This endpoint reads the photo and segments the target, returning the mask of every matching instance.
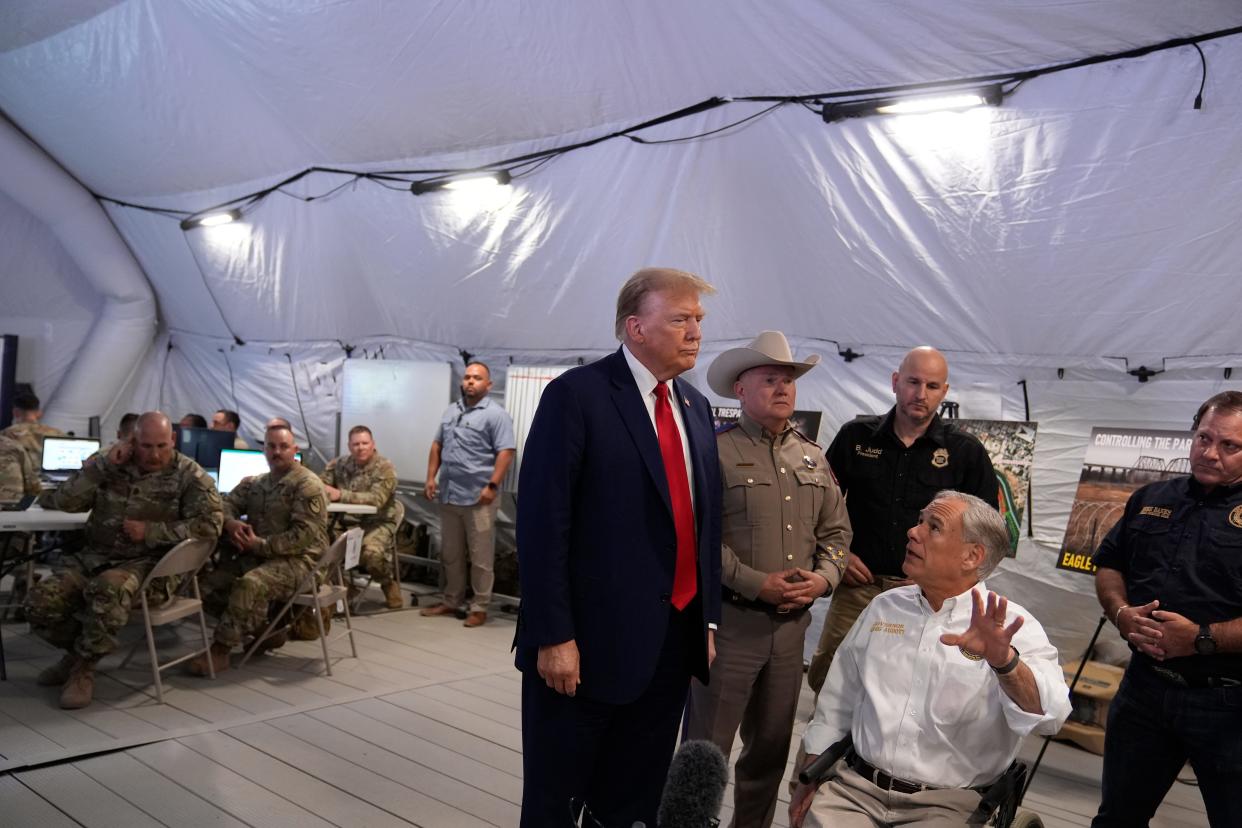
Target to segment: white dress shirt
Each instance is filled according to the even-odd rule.
[[[1025,712],[1001,689],[999,678],[985,660],[968,658],[958,647],[940,643],[941,634],[965,632],[970,623],[972,600],[970,591],[946,600],[938,612],[934,612],[916,585],[884,591],[865,609],[840,645],[818,699],[815,716],[802,737],[807,754],[819,754],[850,731],[856,752],[867,762],[897,778],[940,787],[973,787],[993,783],[1015,758],[1022,738],[1033,731],[1049,736],[1058,730],[1072,710],[1057,651],[1038,622],[1017,603],[1008,603],[1007,625],[1020,615],[1026,620],[1011,642],[1036,679],[1043,716]],[[986,597],[985,583],[975,586]]]
[[[655,409],[656,401],[655,388],[659,381],[631,352],[624,344],[622,350],[642,397],[653,428],[658,433],[655,417]],[[689,442],[686,436],[686,429],[681,409],[681,402],[674,383],[670,380],[665,382],[669,392],[669,401],[675,423],[679,432],[686,472],[693,505],[695,501],[695,480],[691,460]]]

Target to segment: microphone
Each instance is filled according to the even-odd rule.
[[[713,742],[702,740],[691,740],[682,744],[673,758],[657,813],[657,827],[662,828],[714,828],[719,825],[719,816],[728,779],[728,766],[725,756]]]

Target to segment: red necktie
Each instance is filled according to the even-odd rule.
[[[659,445],[667,479],[677,538],[677,554],[671,603],[680,611],[695,597],[697,589],[694,514],[681,439],[668,399],[669,393],[667,385],[661,381],[656,387],[655,419]]]

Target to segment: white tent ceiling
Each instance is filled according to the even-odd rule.
[[[862,120],[829,125],[793,104],[710,140],[653,147],[615,140],[563,156],[516,183],[507,199],[487,211],[357,181],[321,203],[275,195],[248,210],[243,228],[183,233],[169,217],[110,205],[107,210],[157,292],[163,325],[175,331],[259,341],[328,341],[382,334],[471,348],[582,349],[609,346],[607,292],[636,265],[662,261],[700,270],[723,288],[712,307],[714,336],[740,338],[762,324],[849,343],[931,342],[969,352],[1090,356],[1235,352],[1228,306],[1198,307],[1204,323],[1151,337],[1155,323],[1230,284],[1238,171],[1241,37],[1205,43],[1210,70],[1204,110],[1189,106],[1199,82],[1199,58],[1191,47],[1031,80],[996,110],[961,116]],[[360,170],[459,167],[598,136],[715,96],[797,95],[1007,72],[1113,52],[1242,24],[1236,2],[871,3],[827,2],[740,3],[449,3],[168,1],[43,3],[26,0],[0,10],[0,109],[85,187],[110,198],[193,211],[240,196],[314,165]],[[683,136],[722,126],[767,105],[736,103],[641,133],[647,138]],[[316,173],[287,188],[289,196],[325,193],[348,178]],[[1168,289],[1192,276],[1200,292]]]
[[[49,157],[98,197],[137,266],[111,254],[102,276],[74,231],[46,218],[31,165],[0,157],[0,327],[23,335],[23,372],[68,420],[89,410],[82,383],[105,414],[160,404],[174,411],[232,405],[252,427],[270,414],[301,411],[300,431],[327,443],[344,343],[360,354],[451,359],[459,348],[497,360],[569,361],[614,347],[610,310],[618,283],[636,267],[660,263],[697,271],[713,281],[705,356],[771,326],[826,354],[848,346],[869,356],[850,364],[833,359],[802,382],[804,406],[824,409],[826,433],[857,412],[887,406],[886,378],[902,348],[927,341],[950,351],[955,383],[989,415],[1024,416],[1021,379],[1041,430],[1036,481],[1036,537],[1057,543],[1087,432],[1093,422],[1179,423],[1242,357],[1236,263],[1242,259],[1242,34],[1202,42],[1207,74],[1202,110],[1191,107],[1201,79],[1200,55],[1191,45],[1037,77],[1019,86],[997,109],[828,123],[795,103],[704,139],[650,146],[618,137],[550,160],[486,205],[317,172],[248,207],[239,224],[182,232],[176,219],[115,201],[193,212],[264,189],[312,166],[354,171],[460,169],[600,137],[714,97],[797,96],[1010,73],[1242,26],[1237,0],[874,1],[832,0],[529,3],[227,0],[10,0],[0,6],[0,110]],[[156,327],[132,315],[145,301],[128,268],[153,289],[160,331],[144,360],[61,380],[69,365],[99,353],[101,308],[127,310],[128,333],[149,341]],[[737,101],[635,134],[649,141],[698,135],[760,112],[768,103]],[[1140,363],[1169,370],[1145,386],[1125,374]]]

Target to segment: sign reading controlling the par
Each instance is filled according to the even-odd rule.
[[[1184,431],[1107,428],[1095,428],[1092,432],[1064,540],[1056,564],[1056,568],[1092,574],[1097,570],[1090,558],[1107,533],[1122,515],[1126,503],[1132,493],[1146,484],[1190,473],[1189,454],[1191,435]]]

